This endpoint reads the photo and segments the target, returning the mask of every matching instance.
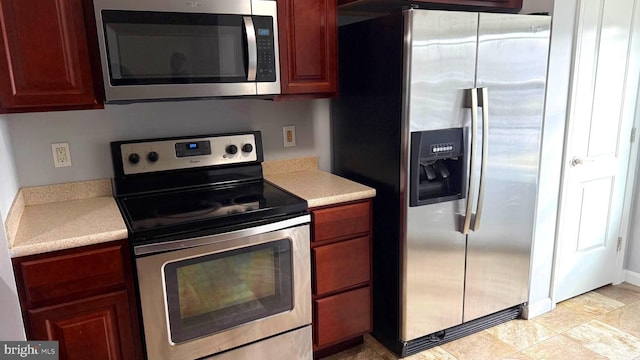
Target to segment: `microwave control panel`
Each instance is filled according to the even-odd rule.
[[[276,79],[275,59],[274,40],[273,21],[271,17],[265,16],[253,16],[252,18],[256,32],[257,58],[256,81],[275,81]]]

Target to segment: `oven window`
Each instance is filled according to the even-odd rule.
[[[245,31],[243,27],[243,17],[239,15],[225,15],[186,13],[146,12],[111,10],[103,10],[102,14],[109,67],[111,84],[115,86],[121,85],[186,83],[239,82],[246,81],[247,56]]]
[[[290,240],[286,239],[253,246],[174,262],[166,264],[164,269],[171,341],[177,343],[214,333],[275,314],[293,309],[292,285],[292,261]]]

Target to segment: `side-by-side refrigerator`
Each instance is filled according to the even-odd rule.
[[[333,172],[376,188],[373,213],[373,335],[386,346],[403,357],[518,317],[527,301],[534,216],[536,202],[551,17],[522,15],[408,9],[391,15],[339,27],[339,96],[332,101]]]

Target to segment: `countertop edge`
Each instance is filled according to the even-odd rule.
[[[90,245],[125,239],[129,236],[127,230],[114,230],[90,235],[68,238],[34,244],[20,245],[9,249],[10,258],[14,258],[39,254],[48,253],[60,250],[65,250]]]
[[[308,206],[310,209],[318,207],[333,205],[348,202],[368,199],[373,198],[376,196],[375,190],[366,190],[362,191],[353,193],[339,195],[329,196],[321,198],[307,200]]]

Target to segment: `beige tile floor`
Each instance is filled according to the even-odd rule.
[[[607,286],[565,301],[558,304],[554,310],[530,320],[517,319],[460,339],[405,358],[409,360],[428,360],[432,359],[459,360],[507,359],[512,360],[530,359],[569,360],[577,359],[584,360],[599,359],[640,360],[640,287],[625,283],[617,286]],[[367,335],[363,344],[326,358],[324,360],[394,360],[398,358],[388,351],[373,338]]]

